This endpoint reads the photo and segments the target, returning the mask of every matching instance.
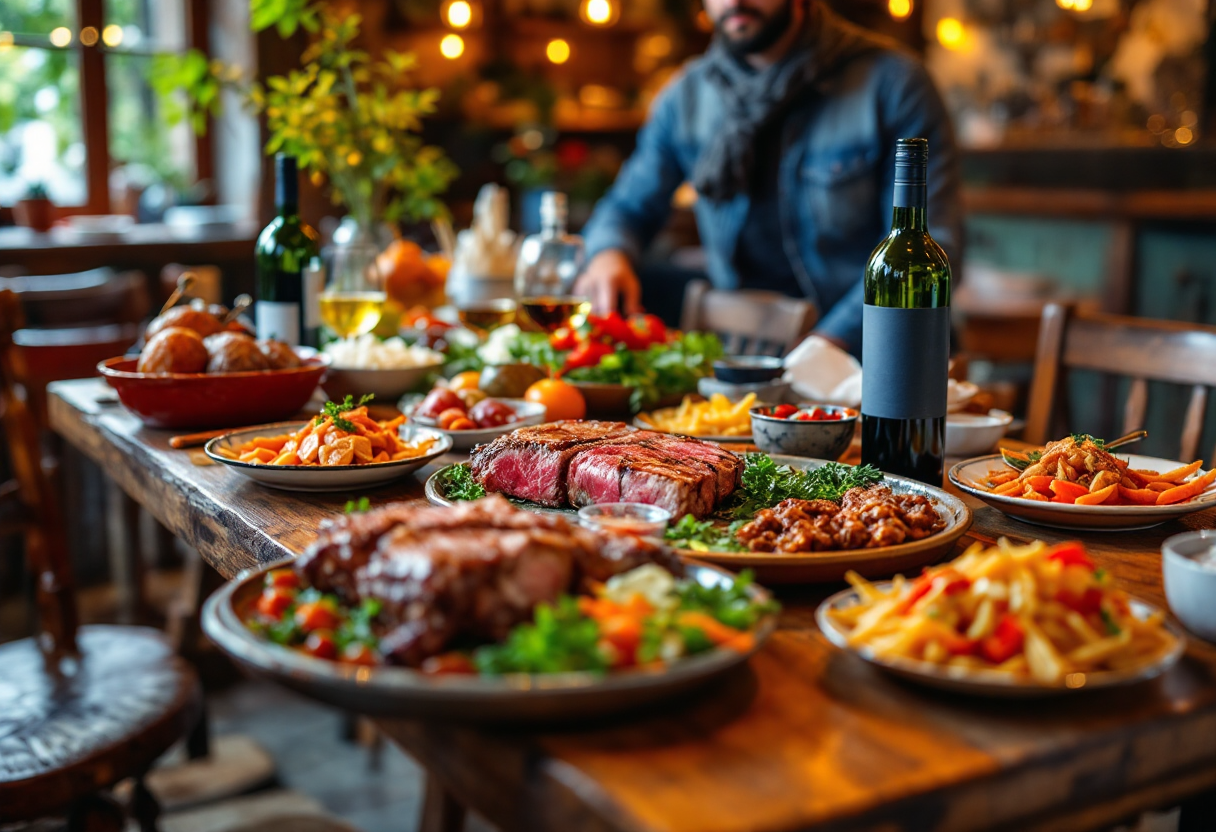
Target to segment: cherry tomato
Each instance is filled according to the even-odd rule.
[[[266,586],[280,588],[299,588],[300,584],[300,579],[293,569],[289,568],[282,568],[273,570],[267,574],[265,582]]]
[[[798,412],[798,408],[790,404],[780,404],[773,408],[770,414],[773,418],[786,419]]]
[[[1015,616],[1005,614],[998,622],[992,634],[981,642],[979,648],[981,654],[987,659],[995,664],[1001,664],[1016,655],[1022,650],[1025,634],[1023,627]]]
[[[295,619],[300,628],[306,632],[327,629],[332,630],[339,624],[340,618],[337,612],[330,603],[323,600],[321,601],[305,603],[298,606],[295,612]]]
[[[478,426],[484,428],[503,426],[515,420],[516,414],[515,410],[503,402],[493,399],[485,399],[472,407],[467,416]]]
[[[258,599],[256,607],[258,613],[268,618],[276,620],[280,619],[285,611],[295,600],[295,593],[287,588],[267,587]]]
[[[477,425],[467,417],[462,416],[449,423],[445,429],[454,431],[469,430],[476,429]]]
[[[437,418],[443,411],[453,408],[459,409],[463,412],[463,403],[453,390],[445,388],[436,388],[430,391],[416,410],[415,415],[425,418]]]
[[[308,654],[318,658],[333,659],[337,656],[337,648],[332,633],[327,630],[318,630],[309,634],[304,645],[304,649]]]

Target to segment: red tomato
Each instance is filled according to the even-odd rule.
[[[641,316],[636,316],[630,320],[630,325],[645,343],[645,346],[666,343],[668,336],[667,328],[661,319],[654,315],[648,314]]]
[[[326,659],[334,659],[337,655],[337,648],[332,633],[326,630],[318,630],[309,634],[304,645],[304,651],[314,657]]]
[[[300,579],[293,569],[289,568],[281,568],[270,571],[266,576],[265,585],[269,587],[284,588],[299,588],[300,584]]]
[[[268,618],[276,620],[280,619],[285,611],[295,600],[295,593],[287,589],[272,587],[267,587],[257,601],[256,609],[262,615]]]
[[[348,663],[362,665],[373,665],[378,664],[378,658],[375,652],[371,648],[364,644],[360,643],[351,643],[343,650],[342,657],[342,661]]]
[[[338,614],[328,602],[323,601],[300,604],[295,611],[295,619],[300,628],[306,632],[311,632],[316,630],[333,629],[339,624],[340,618]]]
[[[621,614],[610,616],[600,621],[600,629],[602,638],[616,649],[621,659],[621,664],[628,665],[635,663],[636,659],[636,651],[642,640],[642,627],[640,622],[635,616]]]
[[[550,335],[550,344],[553,349],[563,351],[574,349],[579,343],[578,333],[573,329],[569,327],[561,327]]]
[[[593,341],[580,344],[570,352],[563,367],[563,372],[580,368],[597,366],[603,358],[615,351],[610,345]]]
[[[508,405],[495,399],[487,398],[474,405],[468,413],[468,418],[482,428],[499,427],[515,421],[516,411]]]
[[[966,590],[971,584],[970,580],[954,569],[948,567],[934,573],[926,572],[914,581],[910,588],[910,594],[895,609],[895,614],[903,614],[909,611],[919,600],[927,595],[936,587],[942,585],[942,594],[951,594]]]
[[[770,414],[773,418],[786,419],[798,412],[798,408],[790,404],[782,404],[773,408]]]
[[[1056,545],[1052,548],[1047,557],[1051,560],[1057,561],[1066,566],[1071,565],[1079,565],[1094,569],[1095,565],[1093,561],[1088,555],[1083,544],[1077,541],[1073,541]]]
[[[454,408],[459,409],[462,413],[466,410],[464,404],[454,391],[444,388],[435,388],[429,392],[415,412],[417,416],[433,419],[438,417],[443,411]]]
[[[980,645],[980,652],[987,659],[995,664],[1001,664],[1019,653],[1022,649],[1025,633],[1018,619],[1014,616],[1006,614],[998,622],[993,633],[982,641]]]

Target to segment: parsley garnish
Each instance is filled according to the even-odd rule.
[[[348,500],[344,507],[344,514],[364,513],[370,510],[371,506],[369,497],[363,496],[358,501],[352,500]]]
[[[601,636],[599,625],[580,611],[574,598],[563,596],[555,605],[541,604],[536,607],[534,623],[519,625],[512,629],[504,643],[479,647],[473,653],[474,664],[482,674],[567,672],[572,671],[605,671],[608,667],[608,660],[599,646]]]
[[[717,526],[713,520],[698,521],[693,514],[687,514],[665,532],[665,539],[673,543],[680,548],[691,549],[695,551],[742,551],[745,549],[736,541],[734,533],[737,529],[737,524],[733,524],[727,529]]]
[[[440,483],[443,489],[443,493],[449,500],[458,501],[470,501],[480,499],[486,496],[486,489],[472,477],[470,466],[464,464],[457,464],[449,467],[441,476]]]
[[[1121,629],[1116,622],[1108,610],[1101,608],[1100,615],[1109,635],[1120,635]]]
[[[839,503],[846,492],[855,487],[864,488],[883,480],[883,473],[873,466],[850,466],[835,462],[830,462],[818,468],[804,471],[777,464],[766,454],[747,454],[741,487],[733,494],[728,507],[734,516],[750,518],[759,510],[772,507],[784,500],[792,498],[808,500],[823,499]]]
[[[780,605],[774,601],[758,603],[749,596],[748,589],[755,579],[751,570],[743,570],[730,584],[707,587],[691,580],[677,588],[680,599],[680,609],[704,612],[723,624],[741,631],[750,630],[763,615],[780,611]]]
[[[335,426],[349,433],[356,433],[356,426],[348,420],[342,418],[342,414],[363,406],[374,399],[374,394],[363,395],[356,404],[351,395],[347,395],[341,404],[336,404],[332,401],[328,401],[323,405],[322,414],[315,418],[314,425],[320,425],[326,417],[331,418]]]
[[[1086,433],[1079,433],[1075,434],[1069,434],[1076,444],[1080,444],[1088,440],[1100,449],[1104,448],[1105,444],[1105,440],[1098,438]]]

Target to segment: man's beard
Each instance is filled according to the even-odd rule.
[[[716,32],[729,52],[740,57],[764,52],[778,41],[787,31],[791,25],[794,0],[787,0],[787,2],[762,24],[761,28],[754,34],[749,37],[738,39],[725,33],[723,21],[715,23]],[[760,17],[758,11],[755,16]],[[724,18],[730,16],[729,12]]]

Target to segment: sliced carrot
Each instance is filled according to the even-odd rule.
[[[1114,495],[1118,493],[1118,484],[1116,483],[1094,492],[1088,492],[1083,495],[1076,498],[1076,504],[1081,505],[1099,505],[1104,503]]]
[[[1184,484],[1160,493],[1157,500],[1157,505],[1166,505],[1186,501],[1202,493],[1216,478],[1216,468],[1201,476],[1196,478]]]
[[[683,627],[692,627],[701,630],[710,641],[716,645],[720,645],[730,641],[738,636],[740,631],[736,630],[721,623],[706,613],[694,611],[680,613],[678,620],[679,625]]]
[[[1128,469],[1123,472],[1124,478],[1128,480],[1132,483],[1132,487],[1139,489],[1143,489],[1150,481],[1137,471]]]
[[[1161,474],[1154,478],[1157,481],[1171,482],[1177,484],[1182,483],[1185,479],[1198,471],[1202,464],[1202,460],[1197,460],[1189,464]]]
[[[257,448],[241,455],[241,460],[246,462],[267,463],[271,462],[277,455],[274,451],[264,448]]]
[[[1165,482],[1150,482],[1145,487],[1150,490],[1160,493],[1168,490],[1173,487],[1171,483]]]
[[[1148,488],[1138,489],[1132,489],[1119,485],[1119,492],[1120,496],[1131,504],[1136,505],[1152,505],[1156,503],[1159,493]]]
[[[1050,484],[1050,488],[1053,493],[1060,498],[1069,502],[1073,502],[1077,500],[1081,497],[1090,493],[1088,488],[1081,484],[1059,479],[1053,479]]]
[[[1054,482],[1058,482],[1053,477],[1044,475],[1027,477],[1023,481],[1035,490],[1045,494],[1050,493]]]
[[[992,489],[992,493],[1000,495],[1009,495],[1021,492],[1024,486],[1021,480],[1014,480]]]
[[[273,459],[271,465],[296,465],[300,464],[298,453],[294,450],[286,450]]]
[[[288,435],[273,437],[257,437],[246,444],[252,448],[264,448],[276,452],[280,452],[289,439]]]
[[[379,463],[386,462],[390,461],[390,456],[385,450],[381,450],[373,457],[372,462],[375,463]]]

